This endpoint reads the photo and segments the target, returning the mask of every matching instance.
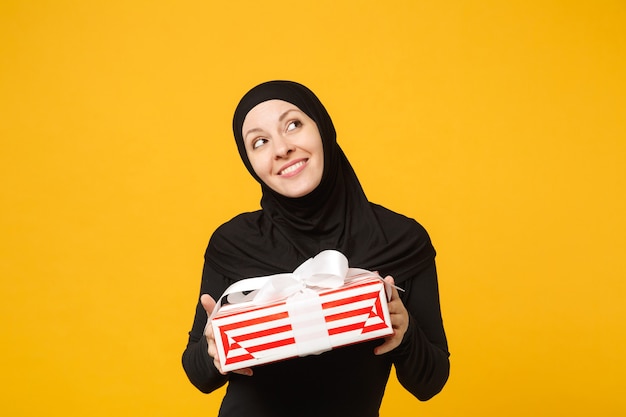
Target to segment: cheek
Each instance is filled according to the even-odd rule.
[[[319,161],[320,169],[323,171],[325,163],[325,156],[323,146],[320,138],[320,142],[317,151],[319,155]]]
[[[258,177],[262,178],[266,175],[268,168],[268,167],[267,163],[264,163],[263,159],[259,158],[258,155],[254,155],[254,157],[250,157],[250,154],[248,157],[251,165],[254,171]]]

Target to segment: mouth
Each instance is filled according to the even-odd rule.
[[[307,162],[307,160],[301,160],[299,161],[286,167],[279,171],[278,175],[285,176],[289,175],[294,173],[304,166]]]

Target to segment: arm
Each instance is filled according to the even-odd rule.
[[[408,312],[408,327],[400,345],[390,353],[394,363],[398,379],[405,388],[420,400],[424,401],[429,399],[441,391],[448,378],[450,367],[447,342],[441,316],[436,269],[434,259],[425,268],[421,269],[418,275],[401,283],[405,291],[400,296]]]
[[[221,374],[215,365],[213,359],[208,353],[208,342],[204,335],[204,331],[207,321],[207,312],[198,298],[193,325],[190,332],[187,346],[182,356],[182,361],[183,367],[191,383],[202,392],[209,393],[224,385],[228,380],[228,376]],[[219,298],[228,285],[226,278],[217,273],[213,270],[205,263],[202,279],[200,294],[209,294],[215,299]]]

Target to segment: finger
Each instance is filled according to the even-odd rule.
[[[207,336],[208,348],[208,352],[209,356],[213,359],[213,362],[215,367],[222,375],[226,375],[227,373],[222,370],[221,366],[221,362],[219,356],[217,352],[217,347],[213,339],[208,337]]]
[[[215,368],[223,375],[228,375],[229,372],[230,372],[247,376],[252,376],[253,372],[251,368],[243,368],[231,371],[227,371],[226,372],[222,370],[221,363],[218,356],[216,355],[213,360]]]
[[[390,317],[392,327],[394,330],[398,330],[402,332],[403,334],[406,330],[407,325],[408,321],[399,309],[398,312],[392,313]]]
[[[200,298],[200,300],[204,308],[209,316],[212,312],[216,304],[216,301],[208,294],[202,294]]]
[[[384,343],[374,349],[374,354],[377,355],[381,355],[386,353],[389,351],[388,348],[389,343],[387,342]]]
[[[212,328],[211,326],[207,326],[205,330],[205,337],[207,341],[207,349],[209,356],[210,356],[215,359],[219,359],[218,351],[217,350],[217,346],[214,339]]]
[[[251,368],[244,368],[237,370],[233,371],[233,373],[235,373],[247,376],[252,376],[253,374],[253,372]]]
[[[398,345],[397,340],[396,342],[395,338],[393,334],[391,337],[384,339],[385,341],[374,349],[374,354],[377,355],[381,355],[391,351],[392,350]]]
[[[397,289],[395,286],[395,282],[392,276],[387,276],[384,278],[384,282],[389,285],[388,286],[388,287],[391,291],[391,296],[389,300],[389,302],[390,302],[399,298],[399,294]]]
[[[211,325],[211,322],[207,322],[207,323],[204,330],[204,335],[207,339],[207,342],[208,340],[210,345],[211,341],[214,341],[214,336],[213,329]]]
[[[214,365],[219,372],[223,375],[227,375],[227,372],[224,372],[221,367],[221,363],[219,360],[219,358],[215,357],[213,363],[214,361]]]
[[[402,310],[402,305],[400,301],[396,299],[395,300],[389,301],[388,304],[388,310],[390,315],[392,316],[396,314],[401,314]]]
[[[389,343],[385,338],[385,343],[382,344],[382,345],[374,347],[374,355],[381,355],[388,352],[387,347]]]

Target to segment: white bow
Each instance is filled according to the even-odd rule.
[[[216,313],[223,303],[224,298],[230,304],[236,304],[247,302],[258,305],[292,297],[299,293],[313,295],[314,291],[310,287],[331,288],[337,288],[343,285],[350,269],[347,258],[340,252],[335,250],[325,250],[304,262],[291,273],[285,273],[246,279],[237,282],[228,287],[216,304],[211,317]]]

